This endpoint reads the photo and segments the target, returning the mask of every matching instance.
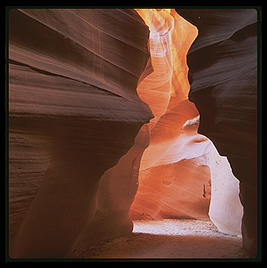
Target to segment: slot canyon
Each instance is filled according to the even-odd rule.
[[[257,9],[251,9],[18,9],[10,8],[8,14],[8,139],[9,150],[8,179],[8,254],[11,259],[32,258],[90,259],[99,258],[170,258],[174,259],[193,258],[256,258],[259,254],[258,188],[257,157]]]

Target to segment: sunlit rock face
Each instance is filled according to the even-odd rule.
[[[220,156],[211,141],[198,133],[199,119],[197,110],[193,103],[188,100],[189,86],[187,75],[188,68],[186,62],[187,53],[198,33],[198,29],[184,19],[173,10],[137,10],[149,27],[150,31],[149,45],[151,57],[150,62],[151,66],[146,68],[154,71],[140,82],[137,90],[139,95],[150,107],[155,116],[149,124],[150,136],[150,143],[143,155],[140,168],[138,191],[130,211],[130,216],[134,219],[186,218],[205,219],[210,218],[221,232],[237,235],[241,233],[241,227],[242,207],[238,197],[239,191],[239,182],[233,175],[227,159]]]
[[[208,166],[209,166],[212,180],[211,187],[211,197],[209,211],[209,216],[212,221],[220,232],[227,234],[234,235],[241,235],[241,225],[243,213],[243,208],[239,198],[239,182],[237,178],[233,175],[232,170],[228,161],[226,157],[221,157],[213,144],[210,152],[206,155]]]
[[[200,113],[200,125],[199,132],[211,139],[221,155],[227,156],[231,165],[234,174],[240,182],[240,198],[244,208],[244,214],[242,222],[242,228],[243,244],[251,256],[255,256],[257,251],[257,11],[253,9],[242,9],[226,10],[177,10],[178,13],[197,27],[199,31],[199,35],[188,52],[189,79],[191,86],[189,97],[196,105]]]
[[[155,117],[149,122],[150,139],[150,143],[143,156],[141,162],[139,180],[139,188],[130,212],[131,218],[151,218],[155,219],[167,216],[186,216],[186,206],[181,203],[181,207],[179,208],[176,196],[182,196],[181,193],[186,192],[187,185],[183,183],[183,178],[188,172],[190,164],[188,162],[186,169],[181,165],[176,165],[176,160],[172,161],[172,159],[177,157],[174,144],[180,141],[177,140],[184,122],[198,115],[197,111],[193,104],[187,100],[187,92],[189,88],[187,77],[187,66],[185,63],[186,53],[197,34],[197,29],[183,19],[173,10],[143,10],[136,10],[144,20],[150,29],[149,47],[151,57],[147,69],[151,69],[154,71],[140,82],[137,89],[140,98],[149,105]],[[190,208],[190,204],[200,201],[196,196],[196,200],[187,202],[193,196],[187,196],[183,202],[187,204],[188,210],[197,211],[197,209]],[[201,212],[196,212],[196,214],[207,215],[208,203],[206,198],[201,206],[204,207]],[[204,176],[204,182],[208,182],[210,176]],[[179,48],[175,47],[175,42],[179,40]],[[193,174],[188,174],[188,178],[193,176]],[[181,148],[184,142],[180,142]],[[199,183],[203,182],[203,178]],[[180,183],[181,187],[177,187]],[[203,188],[201,184],[201,192]]]
[[[141,127],[153,117],[148,106],[139,99],[136,90],[138,81],[145,68],[149,54],[147,46],[149,32],[147,26],[134,10],[60,9],[35,9],[15,10],[9,11],[9,158],[9,203],[10,257],[62,257],[72,251],[74,246],[82,242],[81,233],[88,232],[101,240],[101,235],[94,230],[104,230],[107,225],[112,225],[109,234],[131,232],[132,227],[127,214],[127,207],[117,207],[115,199],[108,209],[108,220],[103,221],[97,208],[102,208],[107,202],[108,196],[100,196],[104,193],[114,190],[109,179],[110,174],[106,173],[101,184],[100,179],[105,172],[119,161],[128,151],[129,157],[137,162],[147,143],[138,141],[137,134],[146,130]],[[128,180],[122,185],[115,194],[120,195],[127,187]],[[139,146],[136,151],[129,151],[135,140]],[[129,205],[132,201],[134,193],[129,193]]]

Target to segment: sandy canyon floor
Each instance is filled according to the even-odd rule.
[[[103,259],[107,258],[134,259],[180,259],[187,258],[200,259],[205,258],[212,259],[216,258],[231,259],[241,259],[245,257],[242,248],[242,241],[241,237],[227,235],[222,233],[218,232],[216,228],[211,221],[190,220],[186,219],[179,220],[175,219],[165,219],[157,221],[134,221],[134,229],[131,235],[113,239],[103,242],[87,250],[83,254],[82,258],[99,258]]]

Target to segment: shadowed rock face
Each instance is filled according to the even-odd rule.
[[[211,139],[221,155],[227,156],[231,165],[234,175],[240,180],[240,198],[244,208],[244,213],[242,223],[243,246],[250,252],[251,256],[255,256],[257,251],[257,14],[255,9],[237,9],[235,10],[176,10],[179,14],[198,28],[199,32],[197,37],[190,49],[187,58],[189,69],[189,81],[191,85],[190,89],[189,98],[198,108],[200,115],[200,123],[199,132]]]
[[[10,257],[64,257],[79,240],[80,233],[86,231],[101,239],[101,235],[93,232],[96,227],[92,220],[102,214],[96,213],[97,202],[107,199],[105,190],[98,191],[100,179],[104,172],[116,164],[119,160],[130,148],[143,124],[151,119],[152,115],[147,105],[140,100],[136,93],[137,82],[146,65],[148,57],[147,45],[148,29],[136,12],[132,10],[47,10],[31,9],[27,10],[11,10],[9,14],[9,145],[10,152],[9,175]],[[110,222],[114,223],[109,231],[110,235],[131,232],[132,226],[126,212],[116,208],[108,212]],[[95,220],[98,230],[104,229],[108,222]],[[137,159],[146,144],[141,142],[140,149],[133,153]]]

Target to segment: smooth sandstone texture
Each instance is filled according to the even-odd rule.
[[[220,156],[211,141],[204,136],[197,133],[199,124],[198,112],[193,103],[188,100],[189,86],[187,75],[188,68],[186,62],[186,55],[197,34],[197,29],[173,10],[143,10],[137,10],[147,24],[150,30],[149,45],[153,72],[139,83],[137,90],[141,98],[149,105],[155,116],[148,125],[150,130],[150,143],[144,153],[141,161],[138,191],[130,210],[130,216],[134,219],[148,219],[177,218],[212,219],[219,231],[229,234],[237,235],[241,233],[242,206],[238,197],[239,191],[239,185],[237,180],[233,175],[227,159]]]
[[[209,178],[205,172],[199,183],[201,187],[191,191],[186,195],[186,189],[190,185],[192,180],[188,165],[184,167],[183,164],[175,164],[178,160],[173,160],[178,157],[177,147],[183,147],[183,143],[178,140],[183,125],[187,120],[196,117],[198,113],[193,104],[188,101],[187,94],[189,87],[187,79],[187,67],[185,63],[186,53],[197,34],[196,28],[182,18],[173,10],[154,10],[142,9],[137,11],[147,24],[150,30],[149,46],[151,58],[150,63],[153,67],[147,66],[147,69],[151,68],[154,71],[150,74],[138,84],[137,92],[142,100],[148,104],[155,116],[148,125],[149,127],[150,141],[149,145],[145,151],[141,161],[139,180],[139,188],[130,212],[131,217],[135,219],[142,218],[150,218],[155,219],[163,217],[192,217],[192,214],[204,217],[207,217],[207,213],[209,200],[201,201],[203,208],[198,211],[199,205],[194,207],[199,200],[197,192],[203,188],[202,181],[208,182]],[[191,165],[198,169],[197,164],[193,163]],[[175,46],[175,42],[179,40],[178,47]]]
[[[29,9],[21,10],[11,9],[9,13],[9,127],[10,135],[9,146],[10,150],[9,175],[10,257],[64,257],[70,252],[84,230],[101,240],[102,236],[95,232],[92,222],[99,214],[96,209],[108,197],[101,196],[105,192],[100,182],[101,176],[118,161],[131,147],[141,127],[153,117],[147,105],[141,101],[136,92],[137,83],[146,65],[148,57],[147,43],[149,31],[143,21],[134,10],[61,9]],[[112,221],[116,223],[110,231],[110,235],[131,232],[132,226],[128,218],[122,213],[120,208],[115,207],[109,214],[109,221],[100,222],[97,227],[100,232]],[[118,189],[117,196],[129,185],[127,180],[122,189]],[[138,160],[141,150],[134,152],[133,158]]]
[[[187,60],[189,68],[189,74],[190,88],[189,99],[195,103],[200,113],[200,125],[199,132],[211,139],[221,155],[227,156],[234,174],[240,182],[240,197],[244,210],[242,222],[243,247],[248,250],[249,254],[254,258],[257,254],[257,154],[257,13],[256,9],[204,10],[176,10],[179,14],[198,28],[199,33],[188,53]]]
[[[79,235],[76,240],[67,256],[70,257],[80,257],[82,253],[87,251],[91,247],[95,245],[100,241],[129,234],[133,230],[133,225],[132,221],[129,217],[129,209],[135,197],[138,185],[139,168],[142,155],[149,142],[148,127],[146,123],[139,131],[135,139],[135,143],[126,154],[122,156],[116,165],[106,171],[101,177],[96,196],[96,210],[94,218],[88,219],[88,223]]]
[[[238,198],[239,183],[233,175],[225,157],[221,157],[211,142],[204,136],[197,133],[199,113],[194,104],[188,100],[189,85],[187,75],[186,55],[197,34],[197,29],[173,10],[74,10],[14,10],[10,12],[9,72],[10,108],[10,214],[10,245],[12,257],[76,257],[97,242],[126,234],[132,231],[131,218],[192,218],[205,219],[209,216],[221,232],[239,234],[242,214],[242,207]],[[231,21],[233,28],[237,26]]]

